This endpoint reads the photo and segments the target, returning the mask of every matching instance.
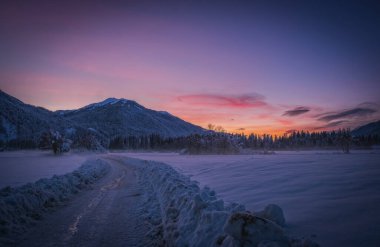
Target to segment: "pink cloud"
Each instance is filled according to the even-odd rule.
[[[235,95],[208,94],[191,94],[189,95],[185,95],[177,97],[178,100],[182,102],[187,103],[194,105],[207,106],[225,107],[234,108],[255,108],[267,106],[267,104],[264,100],[264,96],[257,94]]]
[[[209,110],[200,109],[184,108],[180,108],[167,106],[163,108],[161,108],[167,110],[173,114],[187,121],[203,125],[210,123],[216,124],[223,125],[232,121],[234,121],[230,119],[238,118],[241,117],[239,116],[241,115],[227,112],[207,111]]]
[[[277,122],[283,126],[295,125],[294,124],[294,122],[289,120],[281,119],[277,119]]]
[[[266,112],[267,113],[263,113],[250,116],[250,120],[268,120],[273,119],[273,116],[274,114]]]

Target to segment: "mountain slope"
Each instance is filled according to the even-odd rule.
[[[16,139],[23,140],[34,140],[38,139],[42,132],[56,125],[60,122],[65,122],[54,117],[52,112],[43,108],[26,104],[0,90],[0,140],[5,142]]]
[[[100,102],[86,106],[77,110],[62,112],[57,112],[66,118],[84,127],[102,131],[107,135],[111,137],[118,135],[126,136],[131,135],[136,136],[154,134],[158,134],[164,137],[173,137],[184,136],[196,133],[200,133],[204,131],[201,127],[186,122],[166,112],[155,111],[146,108],[131,100],[110,98]]]
[[[353,136],[358,136],[375,135],[380,135],[380,121],[376,121],[359,127],[353,130],[352,133]]]

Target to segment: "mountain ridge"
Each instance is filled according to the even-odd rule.
[[[110,140],[117,136],[145,136],[155,134],[165,137],[174,137],[187,136],[193,134],[206,132],[203,128],[187,122],[167,112],[148,109],[134,101],[126,99],[108,98],[102,101],[90,104],[74,110],[63,110],[51,111],[44,108],[27,104],[16,98],[0,90],[0,142],[10,142],[16,140],[20,140],[37,143],[43,133],[53,129],[70,138],[77,138],[78,135],[85,136],[90,132],[98,138],[102,140],[103,146],[107,146]]]
[[[378,120],[358,127],[353,130],[352,133],[353,136],[360,136],[375,135],[379,135],[380,137],[380,120]]]

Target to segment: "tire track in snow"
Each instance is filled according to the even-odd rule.
[[[78,231],[78,225],[79,225],[82,218],[86,215],[90,213],[93,208],[97,206],[104,197],[106,194],[108,190],[120,188],[122,180],[125,179],[126,174],[126,170],[122,170],[122,174],[118,177],[114,179],[109,183],[105,185],[100,188],[100,192],[97,196],[93,198],[85,209],[76,217],[74,222],[68,227],[68,234],[66,238],[65,239],[66,242],[70,240]]]
[[[134,166],[126,163],[123,159],[116,156],[107,155],[102,158],[111,165],[111,170],[107,176],[94,186],[92,190],[81,193],[66,205],[47,215],[45,219],[38,223],[35,228],[25,235],[24,239],[17,243],[17,246],[128,246],[147,246],[152,244],[151,239],[146,239],[146,234],[150,229],[150,224],[144,220],[143,211],[143,202],[144,186],[138,183]]]

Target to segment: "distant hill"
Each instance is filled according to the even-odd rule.
[[[375,135],[379,135],[380,137],[380,121],[376,121],[359,127],[353,130],[352,133],[353,136],[358,136]]]
[[[91,104],[76,110],[62,110],[53,112],[43,108],[24,103],[16,98],[11,96],[0,90],[0,142],[6,143],[18,141],[19,142],[30,142],[37,143],[43,133],[52,129],[71,139],[79,138],[90,133],[96,137],[102,145],[106,147],[109,140],[116,136],[142,136],[146,135],[157,134],[163,137],[174,137],[185,136],[197,133],[202,133],[206,130],[200,127],[187,122],[166,112],[148,109],[131,100],[123,99],[110,98],[98,103]]]

